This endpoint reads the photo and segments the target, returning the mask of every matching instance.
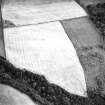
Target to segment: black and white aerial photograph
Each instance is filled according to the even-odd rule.
[[[0,0],[0,105],[105,105],[105,0]]]

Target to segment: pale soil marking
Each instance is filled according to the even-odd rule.
[[[4,5],[2,8],[2,15],[4,20],[8,20],[17,26],[23,25],[34,24],[44,23],[47,22],[60,20],[76,18],[80,17],[87,16],[86,12],[74,1],[69,1],[71,2],[61,2],[48,4],[40,5],[32,5],[23,3],[11,5],[12,4]]]

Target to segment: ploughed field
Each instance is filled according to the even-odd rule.
[[[0,69],[1,67],[0,76],[0,83],[4,84],[9,85],[17,89],[21,92],[26,94],[31,97],[32,100],[36,102],[40,105],[77,105],[75,104],[82,105],[104,105],[105,101],[105,58],[105,5],[104,3],[102,4],[93,5],[89,5],[85,8],[87,8],[87,12],[89,13],[91,21],[92,21],[97,29],[97,32],[99,32],[100,38],[100,44],[99,44],[92,46],[82,48],[77,51],[82,65],[84,69],[86,78],[87,79],[88,97],[86,98],[74,95],[69,93],[60,87],[53,84],[50,84],[43,76],[35,74],[36,75],[32,75],[34,74],[26,70],[20,70],[16,68],[4,59],[2,58],[0,58]]]

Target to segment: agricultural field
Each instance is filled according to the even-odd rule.
[[[75,48],[80,62],[83,68],[86,82],[87,89],[86,93],[87,97],[72,94],[65,89],[59,86],[49,82],[45,77],[45,76],[37,74],[38,73],[33,73],[29,70],[24,69],[19,69],[10,64],[7,60],[1,57],[0,58],[0,66],[1,70],[0,73],[3,75],[0,75],[0,82],[4,84],[6,84],[18,89],[21,92],[26,94],[31,97],[34,101],[38,102],[38,105],[71,105],[77,105],[75,104],[82,105],[104,105],[105,101],[105,47],[105,5],[104,0],[76,0],[86,11],[88,15],[82,17],[63,20],[62,18],[58,24],[60,23],[64,29],[68,37],[71,41],[73,44]],[[7,41],[5,40],[7,42],[9,36],[9,42],[11,46],[6,46],[6,47],[8,51],[7,56],[10,54],[10,60],[13,56],[13,63],[15,63],[19,60],[20,66],[23,62],[23,65],[27,64],[30,70],[31,65],[33,67],[30,62],[33,58],[29,57],[28,54],[33,54],[31,53],[26,53],[26,58],[24,56],[23,50],[22,52],[23,56],[20,56],[20,52],[22,47],[26,45],[21,38],[21,35],[24,40],[24,37],[25,37],[27,42],[30,38],[30,34],[33,33],[35,37],[34,38],[36,41],[36,36],[39,36],[38,39],[45,41],[45,38],[50,41],[48,42],[52,45],[51,49],[47,43],[47,48],[50,48],[51,51],[53,47],[56,48],[56,44],[58,45],[57,48],[60,48],[59,43],[59,41],[54,39],[56,36],[56,39],[65,38],[56,35],[61,35],[62,34],[57,31],[56,24],[50,26],[48,25],[46,29],[45,26],[38,25],[39,28],[35,28],[31,23],[30,28],[26,26],[21,22],[25,19],[23,15],[19,20],[23,20],[19,23],[23,25],[21,29],[19,25],[17,25],[17,28],[13,21],[13,24],[10,20],[9,30],[8,25],[4,27],[5,28],[4,32],[7,37],[6,36]],[[56,54],[56,56],[51,56],[51,60],[54,59],[50,63],[48,58],[47,54],[51,55],[55,54],[55,52],[51,53],[45,53],[49,51],[45,49],[41,51],[44,52],[41,59],[43,61],[44,59],[44,55],[48,59],[45,59],[49,66],[48,72],[51,66],[55,70],[56,67],[51,65],[51,63],[57,61],[57,66],[65,64],[65,59],[60,55],[61,53]],[[34,0],[30,0],[30,4],[36,5],[36,4],[40,5],[45,3],[46,4],[58,2],[64,2],[64,0],[56,0],[51,1],[47,0]],[[32,48],[32,50],[37,51],[37,52],[32,53],[37,56],[36,57],[40,56],[37,54],[39,50],[37,47],[37,43],[34,43],[33,39],[31,38],[30,44],[33,40],[33,42],[37,49]],[[57,82],[61,76],[62,79],[63,75],[57,75],[61,73],[57,72],[56,71],[56,76],[53,74],[53,79],[54,77]],[[18,47],[18,51],[19,56],[15,57],[16,53],[9,53],[15,49],[17,51],[16,47]],[[9,4],[11,2],[8,0],[4,0],[3,5],[4,8],[5,4]],[[18,5],[19,3],[19,5],[25,1],[27,5],[28,1],[29,0],[19,0]],[[28,43],[24,51],[27,52],[30,48],[29,43]],[[46,37],[42,38],[40,36],[41,36],[41,32],[43,32]],[[25,59],[28,58],[28,60],[25,60],[25,64],[24,63],[21,59],[22,57]],[[42,63],[38,60],[36,61],[38,65],[43,64],[43,62]],[[16,39],[18,39],[22,41],[15,40],[14,36],[16,36],[13,34],[17,34]],[[12,11],[13,15],[10,15],[12,20],[15,12]],[[66,52],[65,47],[62,43],[60,43],[63,47],[65,52]],[[47,32],[47,28],[51,28],[51,34],[50,31]],[[69,53],[64,53],[61,55],[67,55],[68,58]],[[16,0],[12,0],[12,4],[13,4],[17,1]],[[4,16],[3,18],[5,18],[7,13],[10,13],[7,11]],[[38,66],[38,68],[45,73],[43,70],[41,70],[41,66]],[[3,35],[0,35],[1,39],[3,39]],[[1,40],[2,46],[5,46],[3,45],[3,40]],[[50,74],[54,73],[52,70],[52,73],[49,73],[49,77],[50,79]],[[8,22],[6,19],[3,23]],[[18,16],[15,14],[16,20]],[[61,60],[57,59],[59,58],[63,58]],[[62,73],[67,75],[69,73]],[[45,32],[49,33],[49,35],[45,34],[47,33]],[[69,49],[68,44],[67,45],[65,44]],[[65,0],[66,1],[72,1],[70,0]],[[29,36],[27,37],[24,36],[27,35]],[[45,42],[41,47],[45,44],[46,46]],[[77,74],[76,76],[80,78]],[[55,32],[54,36],[52,33],[54,33]],[[71,62],[69,61],[68,65]],[[1,31],[2,29],[3,27],[1,27]],[[55,51],[59,51],[59,49]],[[69,52],[71,51],[73,50],[69,50]],[[5,52],[1,52],[1,54],[3,53]],[[42,67],[46,68],[45,66]],[[13,40],[10,39],[13,38]],[[52,12],[52,7],[51,10]],[[49,39],[46,38],[48,37]],[[16,45],[14,44],[17,43]],[[64,62],[61,61],[63,60]],[[62,80],[61,83],[62,85]]]

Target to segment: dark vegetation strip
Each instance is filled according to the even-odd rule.
[[[102,37],[103,46],[105,43],[105,3],[99,3],[95,5],[88,5],[86,9],[87,9],[87,11],[89,14],[90,18],[95,25],[98,31]]]

